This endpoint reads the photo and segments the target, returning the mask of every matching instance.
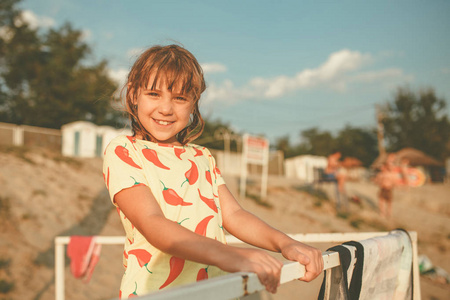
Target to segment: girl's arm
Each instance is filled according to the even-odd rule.
[[[164,252],[181,258],[209,265],[214,265],[227,272],[238,272],[240,271],[256,273],[260,281],[266,288],[270,292],[276,292],[280,279],[282,263],[262,250],[234,247],[223,244],[217,241],[197,234],[170,220],[165,217],[151,191],[147,186],[137,186],[132,188],[124,189],[115,195],[114,200],[124,214],[146,239],[150,243],[155,247]]]
[[[231,234],[245,242],[258,247],[273,251],[282,253],[285,258],[289,260],[296,261],[305,266],[306,272],[304,276],[299,280],[310,281],[317,277],[323,271],[323,263],[322,254],[320,250],[309,246],[294,240],[285,234],[275,229],[252,214],[242,208],[238,203],[225,184],[219,186],[219,197],[221,205],[223,218],[223,227]]]

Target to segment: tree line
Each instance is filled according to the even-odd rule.
[[[82,39],[82,32],[73,28],[68,22],[59,28],[46,31],[38,28],[33,28],[22,18],[22,12],[16,7],[20,0],[2,0],[0,6],[0,121],[18,124],[31,125],[52,128],[59,128],[64,124],[79,120],[88,120],[100,125],[120,125],[124,122],[121,113],[111,106],[111,98],[118,86],[107,74],[107,62],[103,61],[87,64],[90,59],[91,49]]]
[[[127,121],[120,109],[111,105],[121,101],[113,96],[119,87],[108,75],[108,61],[91,62],[92,49],[82,38],[82,31],[73,28],[68,22],[59,28],[45,30],[32,27],[22,19],[22,11],[16,7],[20,0],[2,0],[0,4],[0,122],[4,122],[53,128],[59,128],[64,124],[80,120],[90,121],[99,125],[122,127],[126,125]],[[422,89],[415,91],[408,87],[399,87],[391,99],[384,105],[380,107],[380,121],[383,125],[387,152],[394,152],[406,147],[416,148],[441,161],[450,156],[450,124],[446,110],[446,100],[437,96],[433,88]],[[379,154],[376,128],[360,128],[347,125],[336,134],[313,127],[300,132],[301,143],[293,145],[287,136],[279,137],[275,144],[275,148],[284,152],[285,157],[309,154],[326,156],[335,151],[340,151],[343,155],[359,159],[365,166],[369,166]],[[198,141],[205,141],[205,145],[214,148],[223,149],[223,141],[217,140],[214,135],[217,130],[221,128],[232,132],[229,125],[218,120],[206,120],[205,130]],[[235,140],[231,140],[231,149],[237,149],[238,145]]]
[[[396,152],[404,148],[410,147],[422,151],[426,154],[442,162],[450,156],[450,124],[446,110],[446,100],[438,97],[432,88],[421,89],[414,91],[408,87],[399,87],[394,93],[393,98],[379,108],[380,123],[382,127],[387,152]],[[304,154],[327,155],[339,150],[344,156],[359,158],[365,166],[369,166],[379,154],[377,128],[359,128],[347,126],[334,135],[328,131],[321,131],[317,128],[306,129],[300,133],[302,141],[299,145],[290,145],[288,137],[283,137],[277,140],[277,148],[283,150],[286,157],[290,157]]]

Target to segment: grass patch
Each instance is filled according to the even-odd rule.
[[[11,154],[21,159],[26,162],[34,165],[36,163],[28,157],[27,156],[30,150],[30,148],[23,146],[14,146],[8,145],[6,146],[2,146],[0,147],[0,151],[7,154]]]
[[[62,156],[63,155],[58,155],[52,158],[56,162],[60,163],[64,163],[72,166],[76,168],[80,168],[82,166],[82,162],[79,160],[75,158]]]
[[[11,260],[9,259],[0,259],[0,269],[6,269],[10,266]]]
[[[3,217],[6,217],[10,215],[10,211],[11,207],[10,200],[8,197],[0,196],[0,217],[1,215],[3,220]]]
[[[349,213],[345,212],[338,212],[336,216],[339,218],[344,219],[348,219],[349,217]]]
[[[251,199],[257,204],[261,206],[269,208],[273,208],[272,204],[271,204],[260,197],[260,196],[253,194],[246,193],[246,197]]]
[[[313,205],[316,207],[318,207],[318,208],[322,207],[322,201],[321,201],[317,199],[318,200],[314,201]]]
[[[2,279],[1,281],[0,279],[0,294],[6,294],[13,290],[14,288],[14,283],[10,282],[7,281]]]
[[[386,225],[381,222],[376,220],[373,220],[365,223],[378,231],[388,231],[390,230]]]
[[[298,186],[294,187],[296,190],[304,192],[316,198],[320,201],[329,201],[329,199],[326,193],[323,189],[319,188],[316,188],[312,185],[301,185],[303,186]]]
[[[357,218],[356,219],[350,220],[350,225],[355,228],[358,229],[359,229],[364,222],[364,220]]]
[[[373,229],[377,231],[388,231],[390,230],[385,224],[380,221],[376,220],[366,220],[362,218],[358,217],[354,217],[349,220],[349,224],[353,227],[357,229],[360,229],[362,225],[364,225]]]
[[[0,282],[0,294],[6,294],[13,290],[14,288],[14,283],[6,281],[7,280],[1,279]],[[0,258],[0,270],[8,270],[10,266],[11,260],[12,259],[6,259],[2,258],[1,260]]]
[[[32,195],[35,196],[41,195],[42,196],[47,196],[47,192],[46,191],[41,189],[36,189],[38,190],[33,190]]]

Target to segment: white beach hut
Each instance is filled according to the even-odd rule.
[[[116,129],[110,126],[98,126],[90,122],[84,121],[78,121],[66,124],[61,127],[62,135],[62,153],[64,156],[75,157],[99,157],[103,156],[104,151],[109,142],[115,137],[122,134],[131,135],[131,130],[126,128],[122,129]]]
[[[305,183],[313,183],[317,179],[319,173],[318,172],[319,169],[325,169],[327,165],[327,158],[322,156],[306,155],[301,155],[291,158],[285,159],[285,171],[286,177],[291,178],[296,178]]]

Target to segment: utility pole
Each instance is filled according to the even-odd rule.
[[[375,105],[376,110],[377,124],[377,132],[378,148],[380,157],[383,157],[386,153],[384,143],[384,127],[382,122],[383,118],[383,116],[380,107],[377,105]]]

